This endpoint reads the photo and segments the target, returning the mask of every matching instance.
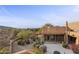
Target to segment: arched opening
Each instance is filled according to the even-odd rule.
[[[76,37],[68,36],[68,43],[71,44],[75,44],[76,42]]]

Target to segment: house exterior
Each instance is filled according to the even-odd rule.
[[[61,42],[66,41],[66,34],[65,36],[66,32],[66,27],[62,26],[54,26],[50,24],[47,24],[41,28],[40,29],[36,34],[39,36],[43,36],[45,38],[43,39],[47,41],[48,39],[49,41],[63,43]],[[71,32],[72,30],[68,28]],[[69,37],[70,37],[70,36],[69,35]]]
[[[75,44],[78,45],[79,45],[79,32],[73,31],[74,32],[70,31],[69,34],[71,36],[76,37],[76,39]]]

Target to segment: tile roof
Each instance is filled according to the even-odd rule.
[[[39,34],[53,34],[54,35],[65,34],[66,28],[67,27],[61,26],[63,27],[57,26],[51,26],[53,27],[49,26],[45,27],[47,26],[43,27],[40,29],[41,30],[36,33]]]

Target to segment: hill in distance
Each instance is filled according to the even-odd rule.
[[[13,27],[4,26],[0,26],[0,29],[9,29]]]

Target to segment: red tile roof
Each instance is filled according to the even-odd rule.
[[[53,27],[49,26],[45,27],[47,26],[44,27],[40,29],[41,30],[36,33],[37,34],[53,34],[54,35],[65,34],[66,29],[63,25],[62,27],[58,26],[51,26]]]

